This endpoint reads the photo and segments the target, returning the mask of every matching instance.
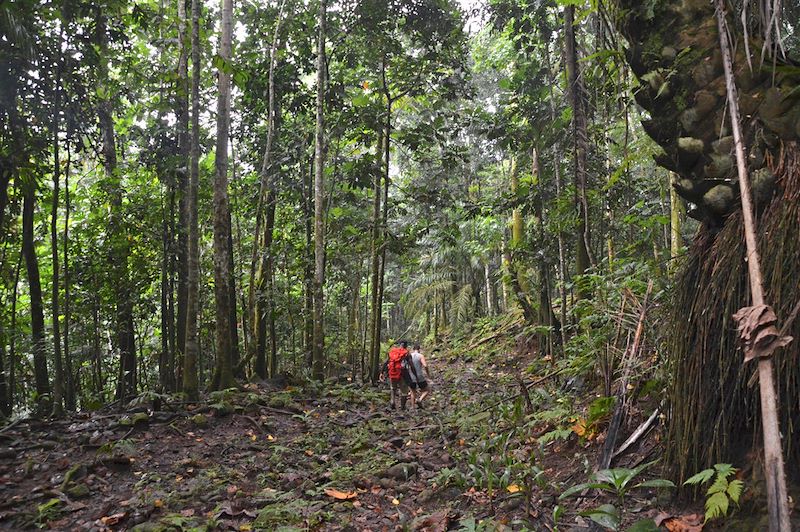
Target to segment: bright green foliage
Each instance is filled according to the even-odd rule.
[[[744,485],[743,481],[738,479],[732,479],[738,469],[729,464],[715,464],[713,468],[706,469],[694,475],[685,481],[683,485],[702,485],[712,481],[706,492],[705,511],[705,520],[710,520],[720,517],[724,517],[728,514],[730,503],[738,504]]]
[[[618,468],[601,470],[591,474],[589,482],[576,485],[567,489],[559,496],[560,500],[576,495],[586,490],[596,489],[608,492],[616,496],[618,503],[616,507],[611,504],[604,504],[598,507],[581,513],[601,525],[617,531],[622,521],[622,515],[625,509],[625,497],[630,491],[641,488],[675,488],[674,483],[666,479],[653,479],[640,482],[636,482],[637,477],[656,462],[652,461],[633,468]],[[640,522],[636,526],[641,527],[636,530],[652,530],[647,522]]]

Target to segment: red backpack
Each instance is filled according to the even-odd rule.
[[[389,379],[392,381],[399,381],[402,376],[402,363],[408,354],[408,350],[401,347],[394,347],[389,350],[388,373]]]

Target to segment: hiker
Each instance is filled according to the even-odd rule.
[[[421,351],[421,346],[415,343],[409,356],[411,364],[414,370],[412,376],[413,381],[409,385],[411,389],[412,399],[418,408],[424,408],[423,399],[428,396],[430,389],[430,385],[431,379],[429,369],[425,358]]]
[[[407,401],[409,393],[409,383],[412,379],[408,372],[413,371],[413,366],[408,358],[407,341],[401,341],[389,350],[388,357],[380,376],[382,382],[387,374],[389,379],[391,392],[390,399],[391,409],[397,408],[397,397],[400,396],[400,406],[402,410],[406,410]],[[415,395],[412,395],[412,406],[414,405]]]

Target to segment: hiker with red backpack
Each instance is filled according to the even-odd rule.
[[[400,398],[400,408],[405,411],[409,393],[409,383],[412,382],[412,372],[414,372],[414,367],[411,361],[407,347],[407,342],[401,341],[390,349],[388,355],[388,359],[380,376],[383,381],[388,374],[391,392],[390,399],[392,409],[396,408],[398,394]],[[412,407],[415,407],[416,401],[416,394],[412,389],[411,393]]]

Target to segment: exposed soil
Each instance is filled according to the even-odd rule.
[[[481,348],[486,356],[473,357],[441,352],[429,354],[435,381],[427,408],[403,413],[389,411],[387,389],[350,384],[329,385],[323,393],[312,386],[294,387],[272,382],[247,385],[242,391],[211,394],[200,406],[172,403],[160,396],[143,397],[123,413],[101,412],[78,415],[64,421],[21,420],[0,430],[0,527],[16,530],[38,528],[62,530],[398,530],[481,530],[480,519],[489,518],[487,528],[553,530],[553,511],[563,488],[585,481],[602,446],[604,433],[596,426],[563,430],[560,437],[545,441],[560,425],[558,420],[543,420],[526,433],[505,422],[520,390],[520,375],[530,382],[531,353],[510,354],[485,343]],[[476,426],[483,426],[488,441],[507,432],[519,443],[512,454],[516,464],[532,466],[528,484],[508,481],[493,489],[474,480],[480,477],[479,451],[483,441]],[[560,517],[560,530],[589,529],[592,522],[577,511],[608,501],[588,492]],[[657,430],[653,430],[616,461],[615,466],[634,466],[657,456]],[[629,520],[659,516],[656,490],[643,490],[625,502]],[[623,430],[626,438],[646,416],[635,410]],[[556,382],[545,377],[541,393]]]

